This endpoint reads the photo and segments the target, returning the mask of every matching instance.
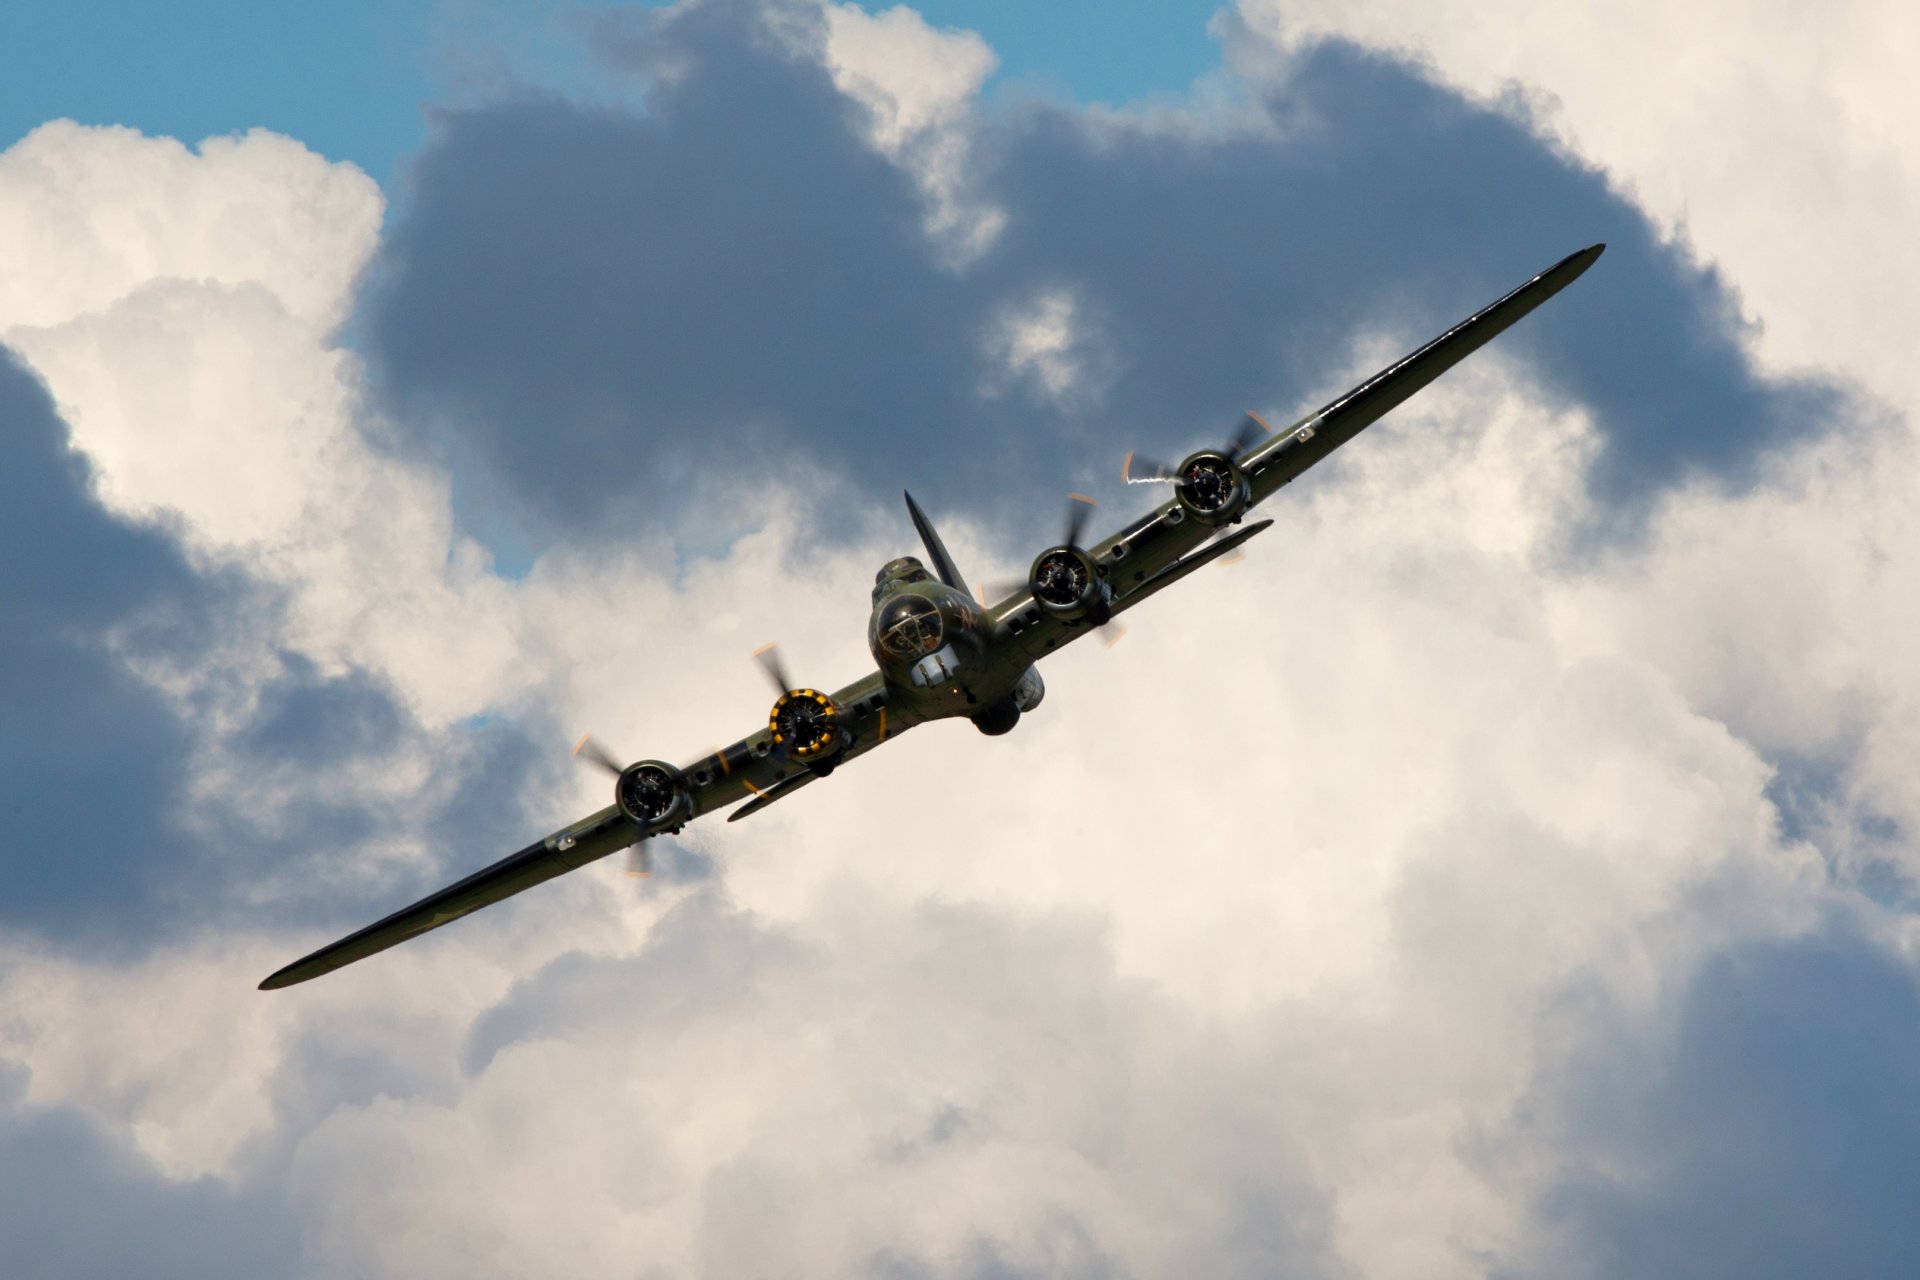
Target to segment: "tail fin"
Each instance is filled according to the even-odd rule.
[[[908,492],[903,492],[910,516],[927,552],[936,576],[945,584],[972,598],[973,594],[961,576],[934,527]]]

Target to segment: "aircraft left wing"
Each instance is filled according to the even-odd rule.
[[[628,846],[641,837],[638,827],[611,806],[480,870],[414,904],[276,971],[259,985],[262,990],[273,990],[306,981],[378,952]]]
[[[678,830],[681,823],[748,797],[753,799],[734,816],[746,816],[799,788],[815,776],[805,766],[773,752],[768,730],[764,727],[729,746],[682,766],[693,808],[660,831],[646,831],[611,805],[275,972],[259,985],[262,990],[280,989],[315,978],[456,920],[474,911],[669,830]],[[842,723],[853,738],[835,763],[855,758],[918,722],[909,710],[888,708],[883,677],[876,671],[831,695],[844,712]]]

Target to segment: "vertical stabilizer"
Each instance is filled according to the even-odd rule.
[[[911,518],[931,561],[934,573],[945,584],[972,598],[973,594],[961,576],[934,527],[908,492],[903,492]]]

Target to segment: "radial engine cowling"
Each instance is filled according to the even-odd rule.
[[[769,728],[775,750],[809,765],[818,765],[830,761],[844,749],[848,738],[843,726],[841,709],[828,695],[812,689],[791,689],[778,699],[770,711]]]
[[[1176,495],[1181,507],[1193,518],[1210,526],[1223,525],[1238,517],[1245,509],[1249,495],[1249,486],[1244,472],[1233,459],[1218,451],[1204,450],[1189,456],[1179,467]]]
[[[1098,626],[1111,618],[1111,592],[1106,576],[1090,554],[1079,546],[1063,545],[1044,550],[1035,560],[1030,570],[1028,588],[1037,604],[1048,614],[1069,621],[1085,618]]]
[[[650,832],[676,826],[691,816],[692,800],[684,776],[678,769],[659,761],[642,761],[629,766],[620,773],[615,788],[615,804],[625,816]]]

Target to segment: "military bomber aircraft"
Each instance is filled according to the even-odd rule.
[[[259,985],[274,990],[316,978],[550,879],[743,800],[729,822],[749,816],[922,722],[964,716],[985,734],[1005,734],[1040,703],[1045,689],[1035,664],[1270,528],[1271,520],[1242,523],[1253,508],[1581,275],[1605,249],[1597,243],[1565,258],[1411,354],[1277,433],[1250,413],[1228,447],[1198,450],[1174,468],[1128,458],[1122,473],[1132,483],[1166,483],[1173,493],[1155,509],[1091,546],[1080,541],[1091,500],[1073,502],[1064,539],[1035,557],[1025,584],[993,601],[971,592],[930,521],[909,494],[905,502],[928,559],[900,556],[879,570],[868,637],[877,670],[832,693],[793,685],[771,645],[758,655],[780,691],[763,729],[684,766],[651,759],[623,765],[590,737],[575,750],[615,776],[613,804],[273,974]]]

